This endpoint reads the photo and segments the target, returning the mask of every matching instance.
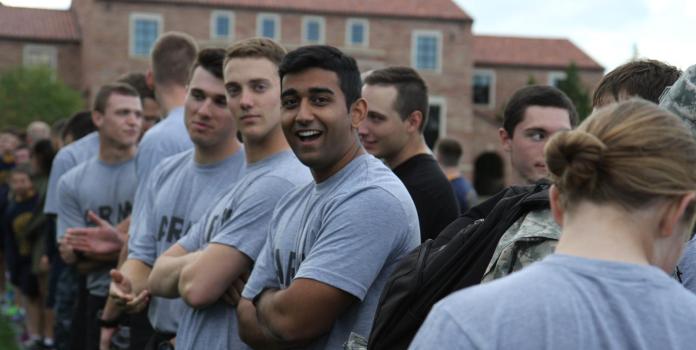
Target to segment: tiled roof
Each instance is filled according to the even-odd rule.
[[[570,41],[566,39],[533,38],[475,35],[473,49],[475,65],[493,65],[553,68],[565,69],[572,61],[581,69],[603,70],[602,66]]]
[[[145,0],[151,2],[231,7],[246,8],[270,11],[296,11],[322,13],[332,13],[346,15],[367,16],[371,15],[403,17],[430,18],[471,21],[473,19],[452,0],[341,0],[337,1],[319,0]],[[109,0],[113,1],[134,1],[132,0]]]
[[[73,15],[70,11],[65,11],[27,8],[9,7],[0,5],[0,37],[8,38],[29,39],[53,41],[80,41],[80,36],[77,22]]]

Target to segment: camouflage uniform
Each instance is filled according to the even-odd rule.
[[[661,96],[660,102],[660,106],[669,110],[675,114],[686,123],[695,138],[696,136],[696,65],[688,68],[666,93]]]
[[[482,282],[487,282],[510,274],[546,257],[554,252],[560,236],[561,230],[554,220],[549,209],[530,212],[511,225],[501,238],[484,275]]]

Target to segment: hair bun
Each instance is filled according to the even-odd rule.
[[[556,181],[561,183],[566,188],[573,188],[577,189],[582,188],[592,189],[596,186],[597,174],[602,165],[603,152],[608,148],[602,141],[594,135],[580,130],[574,130],[557,134],[550,140],[545,149],[546,161],[550,172]]]

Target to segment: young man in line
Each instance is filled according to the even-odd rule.
[[[240,290],[235,292],[233,282],[248,274],[266,240],[268,226],[275,205],[284,194],[295,187],[311,182],[310,170],[299,162],[288,146],[280,124],[280,80],[276,71],[286,51],[271,39],[246,39],[228,49],[224,71],[228,105],[235,118],[238,129],[243,137],[247,164],[244,175],[230,192],[226,193],[185,236],[158,258],[148,281],[152,295],[167,297],[181,297],[188,305],[181,317],[177,334],[177,347],[185,349],[243,349],[248,347],[239,339],[235,308]],[[226,294],[228,290],[237,297],[230,300]]]
[[[457,140],[450,138],[444,138],[437,141],[435,149],[436,158],[442,170],[452,187],[459,205],[460,213],[463,214],[478,202],[478,197],[476,192],[472,185],[463,175],[459,167],[461,157],[463,152],[461,144]]]
[[[128,244],[129,255],[118,271],[113,270],[110,296],[119,304],[130,310],[140,310],[147,301],[147,280],[156,259],[172,245],[185,235],[210,207],[218,195],[230,189],[239,178],[244,166],[244,152],[236,137],[236,129],[233,117],[227,106],[222,74],[224,49],[206,49],[200,51],[191,73],[185,105],[185,121],[189,136],[194,145],[194,149],[167,158],[160,163],[149,177],[140,207],[142,211],[134,216]],[[173,340],[184,305],[180,299],[151,298],[148,313],[155,332],[145,348],[154,349]]]
[[[58,187],[58,211],[57,232],[62,237],[69,228],[86,226],[90,224],[87,218],[90,212],[113,224],[120,222],[130,215],[137,184],[134,159],[142,121],[142,107],[138,93],[130,85],[116,83],[103,86],[97,94],[92,117],[99,134],[99,152],[97,157],[84,162],[74,168],[61,177]],[[80,271],[87,271],[87,289],[89,293],[86,300],[85,314],[75,314],[73,320],[83,318],[86,333],[82,337],[86,349],[97,349],[99,345],[100,328],[97,321],[99,312],[105,304],[110,280],[109,272],[110,266],[115,266],[119,254],[103,255],[74,254],[70,252],[63,252],[63,256],[67,263],[74,263]],[[72,332],[81,332],[73,326]]]
[[[420,237],[415,206],[403,184],[382,162],[365,152],[360,143],[356,130],[367,113],[367,103],[360,96],[360,75],[354,59],[329,46],[306,46],[289,53],[280,65],[282,120],[283,131],[294,153],[311,171],[315,181],[291,191],[278,202],[269,226],[269,235],[246,285],[237,309],[241,338],[254,348],[268,348],[276,346],[302,346],[306,348],[329,349],[341,348],[352,336],[367,338],[380,294],[388,277],[399,258],[419,244]]]
[[[405,185],[417,208],[421,235],[421,241],[436,237],[443,229],[459,216],[459,207],[452,188],[425,142],[423,132],[427,119],[429,106],[427,85],[416,71],[408,67],[390,67],[370,72],[364,79],[362,94],[368,105],[368,115],[359,128],[359,134],[363,145],[368,152],[386,163]]]
[[[543,156],[543,150],[546,143],[551,136],[558,132],[572,129],[579,122],[576,110],[569,98],[562,91],[550,86],[529,86],[520,89],[512,96],[506,106],[503,118],[503,125],[499,130],[499,136],[504,149],[509,154],[512,167],[515,177],[514,184],[519,185],[532,184],[541,179],[547,177],[548,173]]]

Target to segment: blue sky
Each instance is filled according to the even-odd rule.
[[[639,57],[658,59],[677,66],[683,69],[696,63],[696,14],[696,0],[579,0],[569,1],[533,0],[520,1],[508,0],[454,0],[474,18],[474,33],[522,36],[568,38],[609,70],[625,62],[632,57],[636,47]],[[5,4],[10,5],[55,8],[67,8],[71,0],[2,0]]]

